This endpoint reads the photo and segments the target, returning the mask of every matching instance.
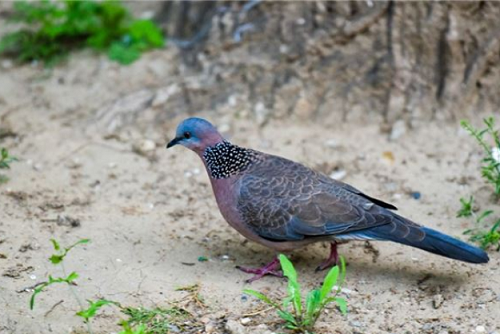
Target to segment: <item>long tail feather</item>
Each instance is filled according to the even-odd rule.
[[[361,234],[368,238],[372,238],[378,240],[387,240],[414,247],[442,256],[470,263],[487,263],[489,258],[486,252],[479,248],[468,244],[445,234],[429,228],[420,226],[395,214],[396,218],[396,223],[378,226],[361,232]],[[407,231],[402,235],[401,230]]]

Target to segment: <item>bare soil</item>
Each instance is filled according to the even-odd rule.
[[[175,50],[151,52],[127,68],[86,52],[76,55],[67,63],[49,71],[37,66],[14,66],[3,62],[0,77],[0,127],[7,135],[0,140],[20,160],[6,173],[11,180],[0,188],[0,333],[80,333],[86,328],[74,314],[78,307],[65,287],[55,285],[39,296],[35,310],[30,312],[28,305],[30,294],[21,290],[62,272],[47,261],[52,251],[49,239],[54,238],[67,245],[83,238],[91,238],[91,244],[74,249],[66,259],[66,270],[80,273],[76,289],[83,299],[108,298],[130,306],[166,306],[169,302],[187,296],[177,287],[199,284],[206,307],[193,307],[195,314],[204,325],[204,332],[251,333],[282,332],[276,315],[258,302],[242,293],[247,275],[235,269],[235,265],[258,266],[272,258],[272,251],[246,241],[223,220],[217,208],[202,164],[194,154],[180,147],[166,151],[164,145],[173,136],[176,123],[188,116],[162,107],[183,76]],[[245,109],[234,109],[230,101],[211,110],[200,110],[197,114],[214,122],[235,143],[296,160],[328,173],[339,170],[347,173],[343,180],[374,196],[395,204],[404,216],[462,239],[462,231],[473,226],[471,221],[455,218],[460,197],[476,194],[482,209],[490,208],[500,213],[500,208],[488,195],[491,191],[481,180],[479,169],[481,154],[473,140],[455,123],[433,122],[405,132],[393,141],[379,124],[361,123],[343,123],[330,127],[293,119],[272,120],[260,127]],[[343,317],[333,307],[321,318],[317,333],[498,333],[500,329],[500,253],[492,251],[488,265],[469,265],[396,244],[352,242],[341,247],[340,252],[348,261],[346,285],[349,314]],[[329,253],[326,245],[317,244],[291,254],[305,290],[319,286],[325,273],[315,273],[314,268]],[[107,307],[93,322],[99,333],[119,332],[117,311]],[[287,285],[283,279],[268,277],[252,284],[252,288],[279,296],[284,294]],[[251,319],[245,326],[239,324],[245,316]],[[478,114],[472,122],[479,125],[481,118]],[[201,256],[208,258],[206,262],[198,261]],[[422,196],[415,200],[415,191]]]

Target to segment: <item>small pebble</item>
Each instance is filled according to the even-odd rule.
[[[246,302],[248,300],[248,296],[246,295],[242,295],[241,297],[241,301],[244,302]]]
[[[351,321],[349,322],[350,326],[355,327],[361,327],[363,326],[361,322],[357,321]]]
[[[432,303],[434,308],[437,309],[441,307],[444,301],[444,299],[442,295],[441,294],[438,294],[434,295]]]
[[[307,21],[303,18],[298,18],[296,21],[297,24],[300,25],[304,25],[306,22]]]
[[[252,321],[251,318],[250,318],[247,317],[243,318],[240,320],[241,324],[246,325],[247,325]]]
[[[33,165],[33,169],[36,171],[41,171],[43,169],[43,165],[39,163],[36,163]]]
[[[476,332],[479,333],[484,333],[486,330],[484,326],[477,326],[475,329]]]
[[[433,324],[431,323],[426,323],[422,326],[422,330],[427,331],[433,328]]]
[[[237,96],[233,95],[232,95],[230,96],[229,97],[227,103],[230,105],[228,106],[235,107],[237,104]]]
[[[335,148],[339,147],[339,146],[338,142],[334,139],[330,139],[326,141],[325,141],[324,145],[327,147],[331,148]]]
[[[157,144],[153,141],[148,139],[142,139],[132,145],[132,148],[134,152],[140,155],[144,156],[155,150]]]
[[[404,120],[398,120],[393,124],[390,136],[390,140],[393,141],[398,139],[403,136],[406,132],[406,125]]]
[[[73,158],[66,163],[66,167],[72,169],[77,169],[81,167],[82,167],[82,163],[79,158]]]
[[[31,280],[36,280],[37,278],[37,276],[35,275],[31,275],[29,276]]]
[[[222,125],[218,126],[218,129],[220,133],[225,133],[229,132],[231,128],[230,128],[229,124],[220,124]]]
[[[226,322],[225,327],[228,333],[233,334],[245,334],[246,331],[245,330],[243,326],[238,322],[234,320],[231,319]]]
[[[401,199],[402,197],[402,195],[398,193],[394,193],[392,197],[395,199]]]
[[[330,176],[332,179],[339,180],[344,179],[347,174],[348,173],[344,170],[339,170],[331,173]]]

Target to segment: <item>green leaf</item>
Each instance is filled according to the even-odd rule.
[[[278,309],[277,313],[281,318],[290,323],[296,326],[297,326],[297,321],[293,315],[290,312],[279,310]]]
[[[479,223],[485,218],[490,215],[495,211],[492,210],[488,210],[484,211],[476,220],[478,224]]]
[[[71,283],[79,277],[79,275],[75,272],[71,272],[65,280],[66,282]]]
[[[321,310],[321,294],[319,290],[315,289],[311,291],[310,291],[306,299],[306,311],[307,317],[310,321],[308,322],[313,322],[311,321],[315,316],[315,314]]]
[[[289,294],[292,298],[292,302],[295,310],[298,316],[300,317],[302,313],[302,306],[301,301],[300,286],[297,280],[297,273],[293,265],[285,255],[281,254],[279,256],[280,263],[284,274],[288,279],[288,290]]]
[[[288,295],[290,296],[285,297],[283,300],[282,304],[284,309],[288,308],[288,307],[292,301],[293,297],[294,296]]]
[[[73,248],[78,245],[84,244],[88,244],[90,241],[90,239],[80,239],[80,240],[70,246],[66,248],[65,247],[66,252],[68,252]]]
[[[127,321],[123,320],[120,324],[124,330],[119,332],[119,334],[146,334],[146,329],[147,329],[146,325],[142,324],[137,325],[135,328],[136,329],[132,329],[130,325]]]
[[[336,302],[339,309],[343,315],[346,315],[347,313],[347,303],[345,299],[341,297],[335,297],[335,302]]]
[[[133,46],[126,46],[119,42],[112,44],[108,51],[108,55],[110,59],[118,62],[123,65],[128,65],[140,58],[140,51]]]
[[[157,47],[162,47],[164,44],[164,39],[160,29],[150,20],[136,20],[131,24],[129,28],[129,32],[133,40],[137,42],[143,41],[146,48]]]
[[[50,262],[54,264],[58,264],[62,262],[64,257],[63,255],[59,255],[53,254],[49,259]]]
[[[52,242],[54,249],[54,250],[59,251],[60,249],[60,244],[54,239],[50,239],[51,243]]]
[[[338,266],[334,266],[334,267],[330,269],[325,279],[321,288],[320,299],[321,300],[325,299],[327,296],[332,290],[337,280],[339,272],[339,268]]]
[[[84,318],[84,322],[88,322],[90,318],[94,317],[98,310],[104,306],[107,305],[113,305],[120,306],[119,303],[112,301],[104,299],[100,299],[96,301],[87,300],[90,305],[87,309],[77,312],[76,315],[81,317]]]
[[[272,301],[270,298],[263,294],[257,291],[249,289],[245,289],[244,291],[243,289],[243,293],[254,296],[255,297],[266,303],[279,309],[280,308],[279,305]]]
[[[283,273],[288,279],[292,281],[297,282],[297,274],[295,269],[293,265],[289,259],[284,255],[280,253],[279,258],[280,262]]]

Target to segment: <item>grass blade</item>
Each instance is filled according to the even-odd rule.
[[[325,299],[332,290],[337,280],[339,273],[339,268],[340,267],[336,266],[332,268],[331,268],[327,275],[321,288],[320,297],[321,301]]]
[[[257,291],[248,289],[244,289],[246,290],[243,290],[243,293],[250,295],[251,295],[268,304],[278,309],[281,309],[279,305],[271,300],[270,298],[263,294]]]

